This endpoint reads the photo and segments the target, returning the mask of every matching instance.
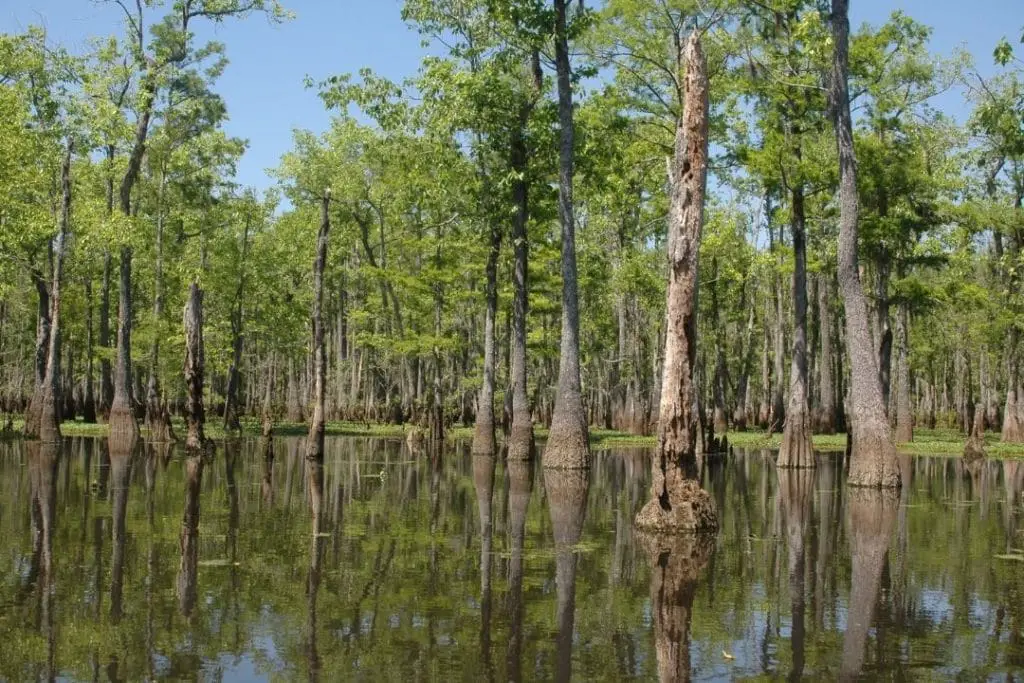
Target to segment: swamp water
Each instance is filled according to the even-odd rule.
[[[776,472],[769,452],[747,452],[704,469],[704,484],[717,500],[722,529],[711,544],[651,540],[633,531],[632,517],[648,496],[649,454],[642,450],[600,451],[584,477],[470,456],[466,444],[449,445],[435,463],[398,441],[328,436],[323,469],[306,465],[301,438],[274,438],[269,451],[257,439],[221,444],[207,463],[139,442],[132,450],[109,447],[106,439],[68,439],[61,446],[15,441],[0,444],[0,679],[137,680],[150,679],[253,680],[574,680],[783,678],[872,678],[1024,680],[1024,462],[983,462],[967,468],[958,459],[908,456],[901,460],[905,488],[895,496],[846,489],[840,456],[821,456],[815,472]]]

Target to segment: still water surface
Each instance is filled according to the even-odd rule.
[[[470,456],[465,444],[451,445],[435,460],[396,441],[328,436],[323,469],[306,465],[299,437],[220,444],[213,460],[186,459],[180,451],[146,445],[109,445],[106,439],[69,439],[61,447],[15,441],[0,444],[0,680],[75,680],[573,680],[796,678],[1024,680],[1024,462],[986,462],[968,468],[955,458],[903,457],[904,491],[895,496],[846,490],[839,456],[822,456],[816,472],[776,472],[769,452],[746,452],[704,469],[704,484],[716,498],[723,527],[711,544],[641,538],[630,521],[647,496],[649,456],[644,450],[599,452],[587,477]]]

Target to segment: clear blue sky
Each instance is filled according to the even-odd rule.
[[[249,149],[239,167],[238,182],[264,188],[270,183],[265,171],[274,166],[291,145],[291,130],[301,128],[322,131],[330,120],[315,93],[302,87],[305,75],[318,79],[337,73],[354,72],[365,65],[394,80],[414,73],[424,52],[419,35],[405,26],[400,17],[401,0],[283,0],[283,4],[297,15],[293,21],[271,26],[262,16],[222,24],[213,31],[213,36],[226,44],[230,64],[216,87],[227,102],[230,119],[226,127],[230,134],[249,139]],[[908,0],[888,3],[881,0],[851,0],[851,18],[854,28],[864,22],[881,24],[895,8],[933,28],[932,51],[948,55],[961,44],[974,55],[982,73],[991,72],[991,51],[1000,37],[1017,38],[1024,23],[1024,0]],[[31,24],[44,24],[52,41],[59,42],[73,50],[84,51],[87,37],[121,32],[121,11],[115,4],[90,0],[0,0],[0,31],[17,33]],[[967,110],[959,93],[949,93],[936,102],[939,107],[962,120]]]

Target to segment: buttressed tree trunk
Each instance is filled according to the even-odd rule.
[[[833,0],[831,21],[834,40],[833,61],[829,87],[829,98],[836,136],[839,161],[840,232],[838,250],[838,278],[846,314],[846,334],[851,373],[851,385],[848,420],[851,439],[848,483],[857,486],[882,487],[900,487],[900,474],[878,377],[877,357],[873,349],[866,303],[858,268],[857,243],[859,205],[857,191],[856,166],[847,82],[849,29],[848,0]]]
[[[562,271],[562,317],[558,387],[549,435],[543,457],[544,467],[567,468],[586,468],[590,466],[590,453],[587,421],[582,402],[579,350],[579,321],[573,197],[574,147],[574,129],[566,11],[567,0],[554,0],[555,18],[555,59],[557,79],[560,139],[559,188],[559,215],[562,231],[561,259]]]
[[[184,374],[186,386],[186,414],[187,432],[185,448],[187,452],[201,452],[206,446],[206,438],[204,432],[205,414],[203,402],[203,396],[205,365],[203,333],[203,294],[197,283],[192,282],[189,289],[189,296],[184,309],[183,323],[185,332],[185,351]]]
[[[74,143],[68,141],[61,169],[61,182],[62,194],[59,230],[54,243],[52,283],[50,290],[50,326],[45,371],[42,382],[38,383],[26,417],[25,433],[28,438],[40,438],[45,441],[60,440],[61,404],[60,368],[61,340],[60,314],[61,310],[61,285],[70,227],[71,189],[70,167]]]
[[[794,313],[793,350],[791,369],[790,392],[782,441],[777,461],[777,467],[811,468],[815,466],[815,457],[811,437],[812,432],[808,396],[807,323],[806,241],[803,188],[798,186],[792,190],[792,235],[794,254],[793,293]]]
[[[472,453],[477,454],[492,454],[496,451],[495,438],[494,400],[496,355],[495,350],[495,326],[497,311],[497,267],[501,243],[501,229],[497,221],[492,221],[490,228],[490,244],[486,266],[486,305],[484,327],[484,349],[482,386],[479,393],[472,446]]]
[[[329,214],[330,190],[326,189],[323,195],[321,209],[321,222],[318,234],[316,257],[314,265],[313,302],[312,316],[314,363],[313,411],[306,443],[306,458],[322,462],[324,453],[326,369],[326,353],[322,310],[323,290],[323,278],[326,265],[329,232],[330,228]]]
[[[696,357],[697,327],[698,252],[702,229],[707,176],[709,88],[706,63],[697,33],[692,33],[687,42],[683,59],[686,86],[682,118],[677,125],[674,160],[670,165],[670,183],[671,191],[667,246],[669,266],[666,313],[666,338],[659,414],[657,451],[652,459],[652,480],[651,499],[637,515],[635,522],[639,527],[654,530],[716,531],[718,523],[713,499],[699,486],[696,456],[697,417],[692,409],[694,404],[693,374]]]

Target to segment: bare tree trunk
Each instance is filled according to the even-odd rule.
[[[882,394],[882,403],[888,416],[889,411],[891,388],[891,369],[892,361],[893,333],[890,321],[890,306],[888,290],[891,269],[890,256],[887,249],[883,248],[875,263],[876,293],[877,338],[879,378]]]
[[[913,441],[913,415],[910,391],[909,332],[909,315],[908,304],[904,301],[900,301],[898,305],[896,327],[897,374],[896,379],[896,425],[895,440],[900,443]]]
[[[807,321],[806,240],[804,208],[804,195],[802,185],[792,190],[792,235],[794,254],[793,295],[794,313],[793,348],[791,371],[789,403],[782,441],[777,461],[777,467],[811,468],[816,465],[811,435],[811,419],[808,400]]]
[[[492,454],[496,453],[494,405],[496,355],[495,348],[497,304],[497,269],[502,237],[500,225],[492,219],[490,227],[490,242],[486,266],[486,276],[484,336],[483,378],[477,402],[472,450],[473,454]]]
[[[323,298],[323,278],[326,265],[330,222],[329,218],[330,188],[324,192],[321,204],[321,222],[318,234],[316,256],[313,272],[313,306],[311,320],[313,332],[313,410],[306,442],[306,459],[322,463],[324,454],[326,373],[326,354],[322,308]]]
[[[657,450],[652,459],[652,479],[651,498],[636,517],[635,525],[651,530],[715,530],[718,526],[717,513],[711,496],[698,485],[696,456],[697,417],[694,413],[694,371],[697,336],[698,254],[702,228],[707,176],[709,88],[706,63],[698,34],[693,32],[687,42],[683,56],[686,89],[682,117],[677,124],[674,161],[670,165],[670,206],[667,247],[669,266],[666,311],[666,336]]]
[[[207,441],[204,433],[205,415],[203,400],[205,366],[203,332],[203,292],[195,281],[189,286],[189,297],[184,308],[183,323],[185,334],[185,350],[184,375],[186,386],[186,413],[187,433],[185,446],[187,452],[198,453],[206,448]]]
[[[834,40],[833,61],[829,87],[829,98],[836,135],[840,169],[840,231],[838,253],[838,277],[846,313],[847,343],[851,373],[849,417],[851,437],[849,481],[850,485],[876,487],[900,487],[900,474],[878,377],[877,359],[872,347],[866,302],[859,275],[857,254],[858,204],[855,158],[847,81],[849,29],[848,0],[833,0],[831,21]]]
[[[826,273],[819,275],[818,294],[818,307],[819,311],[821,355],[819,365],[819,410],[816,428],[817,433],[832,434],[836,433],[836,397],[834,375],[835,362],[833,358],[833,322],[830,305],[832,294],[832,278]]]
[[[44,375],[42,381],[38,383],[28,411],[25,426],[25,435],[29,438],[39,438],[45,441],[59,441],[61,434],[61,377],[60,370],[61,336],[60,318],[61,306],[61,286],[70,230],[71,188],[70,170],[73,145],[70,140],[67,145],[61,169],[61,186],[62,194],[59,230],[53,245],[53,269],[50,293],[48,348]]]
[[[567,0],[554,0],[555,18],[555,59],[557,79],[560,139],[559,188],[559,215],[562,231],[561,259],[562,273],[562,319],[558,387],[552,421],[543,461],[545,467],[564,468],[588,468],[590,464],[588,428],[582,402],[579,351],[579,321],[573,192],[574,154],[574,132],[572,94],[566,13]]]
[[[1019,443],[1024,442],[1024,425],[1021,421],[1021,398],[1018,394],[1019,377],[1018,344],[1018,334],[1016,328],[1012,328],[1007,336],[1006,349],[1007,389],[1001,434],[1001,440],[1006,443]]]

